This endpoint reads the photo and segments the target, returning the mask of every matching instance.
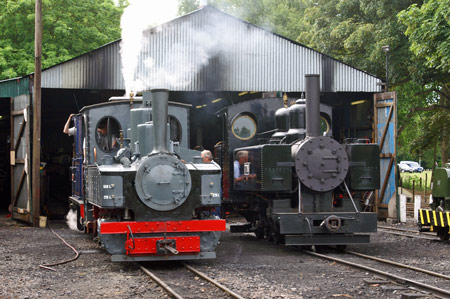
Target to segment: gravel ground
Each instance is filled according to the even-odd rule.
[[[52,229],[82,253],[76,261],[53,267],[56,271],[45,270],[39,267],[40,264],[66,260],[74,256],[73,251],[62,243],[49,229],[33,228],[6,218],[4,214],[0,214],[0,274],[0,298],[52,298],[56,297],[89,298],[111,297],[116,298],[162,298],[167,297],[166,293],[133,264],[110,262],[110,258],[89,235],[69,230],[63,222],[50,222]],[[258,240],[251,234],[236,234],[224,233],[217,251],[217,260],[190,262],[192,266],[216,279],[236,292],[247,298],[401,298],[402,294],[413,292],[404,286],[392,283],[381,283],[374,274],[355,269],[311,256],[297,249],[274,245],[264,240]],[[349,246],[348,249],[409,264],[450,275],[450,243],[408,238],[382,233],[372,234],[372,244]],[[169,276],[174,279],[176,286],[191,289],[196,287],[195,282],[199,279],[186,276],[185,269],[171,263]],[[214,291],[203,285],[198,292],[184,291],[191,298],[221,298],[220,292]],[[145,263],[154,270],[161,271],[166,267],[163,263],[153,264]],[[395,227],[414,228],[414,224],[410,222]],[[449,281],[440,286],[450,289]],[[177,272],[185,272],[177,278]]]

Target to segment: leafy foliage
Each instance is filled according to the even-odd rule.
[[[253,24],[257,25],[294,40],[298,37],[298,33],[303,29],[303,21],[302,16],[306,7],[304,1],[276,0],[209,0],[208,4],[212,5],[232,15],[236,16]],[[188,13],[198,8],[199,4],[199,0],[179,0],[180,6],[179,13],[182,14]]]
[[[411,43],[411,49],[415,55],[425,57],[427,66],[443,70],[448,75],[450,71],[450,0],[430,0],[425,2],[422,6],[413,5],[406,10],[400,12],[398,16],[401,22],[408,26],[405,32]]]
[[[43,21],[42,64],[44,68],[51,66],[87,52],[116,39],[120,38],[120,19],[123,9],[127,5],[127,1],[122,1],[116,6],[113,0],[86,0],[82,1],[70,0],[63,1],[53,0],[44,0],[42,9]],[[4,0],[0,8],[0,79],[10,78],[27,74],[34,71],[34,19],[35,0]]]
[[[411,69],[416,75],[412,78],[424,85],[423,92],[419,94],[427,100],[426,104],[421,107],[417,106],[410,109],[409,116],[414,112],[419,112],[425,120],[422,126],[423,130],[422,134],[418,134],[411,144],[417,148],[426,149],[439,143],[441,157],[444,164],[449,159],[450,131],[450,15],[450,0],[427,0],[420,6],[414,5],[398,13],[398,18],[406,27],[405,33],[409,39],[411,50],[417,63]]]
[[[410,0],[400,0],[396,1],[384,0],[373,1],[369,0],[322,0],[316,1],[308,0],[309,4],[304,16],[307,27],[300,35],[298,39],[316,49],[384,79],[385,75],[385,53],[381,50],[382,46],[390,45],[389,60],[390,84],[408,80],[409,73],[407,68],[410,63],[409,44],[403,33],[406,27],[397,21],[396,15],[398,11],[408,8],[412,4],[420,1]]]
[[[428,170],[421,173],[401,173],[400,176],[401,183],[401,187],[412,190],[414,187],[415,191],[423,191],[427,189],[429,195],[431,192],[430,188],[431,182],[432,172]]]

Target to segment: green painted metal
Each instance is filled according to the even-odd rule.
[[[29,94],[29,79],[30,78],[27,77],[23,78],[16,78],[3,81],[0,81],[0,97],[14,97],[25,94]]]
[[[285,191],[289,192],[292,188],[292,174],[293,164],[291,154],[291,144],[267,144],[265,145],[261,145],[235,149],[235,157],[238,151],[248,151],[248,157],[248,162],[249,172],[248,179],[241,182],[235,182],[234,185],[235,190],[252,191],[280,192]],[[240,172],[245,174],[245,164]]]
[[[450,198],[450,168],[439,167],[434,170],[433,177],[432,194],[434,198]]]
[[[380,188],[380,152],[378,144],[350,143],[345,145],[349,161],[349,171],[347,177],[347,182],[352,190],[376,190]]]

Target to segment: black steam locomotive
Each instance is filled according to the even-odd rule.
[[[375,213],[362,212],[361,198],[379,188],[380,174],[379,145],[359,140],[348,140],[343,145],[332,138],[331,123],[331,108],[320,104],[320,83],[318,75],[306,75],[306,105],[304,100],[299,100],[293,105],[276,110],[275,114],[270,115],[274,101],[264,100],[238,104],[239,107],[229,107],[226,115],[226,141],[217,146],[217,151],[221,154],[224,172],[224,208],[233,209],[246,218],[249,223],[231,226],[231,232],[252,231],[258,237],[264,237],[279,243],[290,245],[331,245],[344,246],[348,244],[369,242],[370,236],[364,233],[376,232],[377,217]],[[268,131],[257,134],[256,123]],[[274,116],[276,128],[272,131],[274,120]],[[266,122],[270,119],[272,127]],[[269,137],[263,137],[269,133]]]
[[[177,103],[168,102],[169,92],[165,90],[154,90],[143,94],[143,98],[112,98],[109,102],[85,107],[81,111],[75,118],[75,145],[72,172],[72,195],[70,199],[72,209],[76,210],[78,229],[97,235],[100,242],[112,256],[112,261],[181,260],[215,258],[215,251],[221,232],[225,230],[225,221],[215,216],[216,208],[221,205],[221,168],[215,163],[203,163],[200,152],[189,149],[189,105]]]

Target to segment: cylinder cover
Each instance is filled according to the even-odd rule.
[[[180,160],[173,156],[168,154],[157,154],[145,158],[143,162],[139,167],[136,173],[135,182],[135,187],[140,200],[148,207],[158,211],[167,211],[175,209],[185,201],[189,195],[192,185],[190,173],[185,165]]]
[[[312,137],[299,142],[293,146],[293,156],[295,163],[295,167],[296,173],[300,181],[306,186],[314,191],[323,192],[329,191],[340,185],[344,180],[347,174],[349,165],[347,154],[343,146],[333,139],[329,137]]]

